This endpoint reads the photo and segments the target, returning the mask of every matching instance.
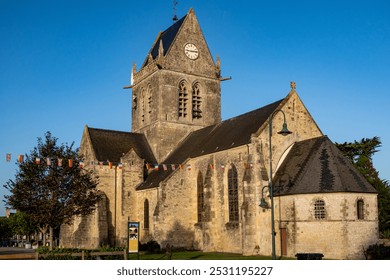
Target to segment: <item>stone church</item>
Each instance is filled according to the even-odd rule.
[[[85,160],[85,168],[91,168],[99,178],[99,188],[105,195],[93,215],[75,218],[72,225],[63,225],[61,229],[61,245],[65,247],[94,248],[104,245],[127,246],[128,222],[140,222],[140,243],[155,240],[164,248],[168,244],[176,247],[211,251],[271,255],[271,209],[258,207],[261,200],[270,206],[269,183],[271,170],[274,199],[274,215],[276,255],[293,257],[298,253],[322,253],[326,259],[363,259],[363,248],[378,241],[378,215],[376,190],[367,182],[320,129],[296,92],[295,83],[291,83],[291,89],[285,98],[231,119],[221,120],[221,68],[219,58],[214,61],[194,12],[191,8],[186,15],[158,34],[140,69],[133,66],[131,77],[132,103],[132,132],[85,127],[80,148]],[[277,133],[286,123],[292,133],[284,136]]]

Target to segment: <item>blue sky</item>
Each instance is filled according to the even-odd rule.
[[[390,2],[386,0],[349,1],[269,0],[246,1],[220,0],[178,0],[177,14],[180,19],[193,7],[214,59],[220,55],[223,76],[232,76],[234,79],[222,83],[222,118],[226,119],[260,107],[285,97],[290,89],[289,81],[296,81],[298,93],[323,132],[334,142],[352,141],[379,136],[382,141],[382,148],[373,159],[382,179],[390,180],[390,170],[387,160],[390,156],[389,104],[390,98]],[[172,0],[129,1],[47,0],[0,0],[0,129],[0,186],[13,177],[16,169],[15,161],[18,154],[29,153],[46,131],[50,131],[62,143],[74,143],[78,148],[84,126],[131,131],[131,90],[122,89],[129,83],[132,64],[141,65],[159,32],[169,27],[174,13]],[[0,216],[4,215],[4,204],[2,200],[5,190],[0,187]],[[12,163],[6,162],[6,153],[12,153]]]

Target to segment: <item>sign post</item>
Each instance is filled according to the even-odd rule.
[[[139,258],[139,236],[140,222],[128,222],[128,253],[137,253],[138,255],[138,260]]]

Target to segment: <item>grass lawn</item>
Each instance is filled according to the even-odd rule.
[[[172,260],[271,260],[271,256],[244,256],[239,254],[227,253],[212,253],[214,252],[209,253],[198,251],[182,251],[178,252],[172,252]],[[168,260],[168,256],[164,253],[158,254],[146,254],[140,253],[140,260]],[[137,254],[130,254],[128,259],[137,260]],[[289,259],[284,257],[280,259]]]

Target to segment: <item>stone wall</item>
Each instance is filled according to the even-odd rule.
[[[334,259],[364,259],[363,248],[367,248],[369,245],[377,243],[378,239],[378,228],[377,195],[373,194],[349,193],[324,193],[322,194],[308,194],[285,196],[275,198],[277,241],[277,252],[281,252],[280,243],[280,228],[285,228],[287,231],[287,256],[294,257],[296,253],[323,253],[325,258]],[[325,202],[326,218],[319,220],[314,217],[314,201],[320,199]],[[360,220],[357,217],[357,199],[363,199],[364,203],[364,219]]]
[[[104,245],[108,245],[108,235],[107,212],[107,200],[105,195],[102,199],[98,204],[97,209],[91,214],[87,216],[78,216],[74,218],[71,224],[62,224],[60,232],[60,246],[67,248],[73,248],[94,249]]]

